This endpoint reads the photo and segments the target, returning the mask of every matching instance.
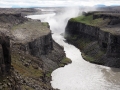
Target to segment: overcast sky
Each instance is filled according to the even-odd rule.
[[[34,6],[39,7],[44,7],[48,6],[46,7],[59,6],[93,6],[99,4],[103,4],[108,6],[112,5],[116,5],[120,4],[120,0],[0,0],[0,7],[36,7]]]

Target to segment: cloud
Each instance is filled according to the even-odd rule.
[[[109,5],[107,6],[112,5],[118,5],[119,2],[120,4],[120,0],[108,0],[110,1],[104,0],[0,0],[0,8],[1,6],[4,7],[11,7],[15,6],[18,7],[16,6],[21,7],[29,7],[34,6],[39,7],[43,7],[50,6],[48,7],[57,6],[93,6],[99,4]]]

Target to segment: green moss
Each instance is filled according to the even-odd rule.
[[[89,24],[90,24],[90,23],[93,19],[93,15],[86,16],[82,15],[83,16],[79,16],[75,18],[70,19],[70,21],[75,21],[84,23]]]
[[[72,18],[68,21],[77,22],[84,23],[84,24],[92,26],[98,27],[103,31],[108,32],[114,35],[118,35],[119,34],[117,30],[119,29],[116,28],[106,27],[111,20],[112,19],[107,18],[105,19],[101,18],[93,19],[93,15],[89,14],[91,15],[88,15],[84,16],[86,15],[79,16],[75,18]],[[95,14],[95,13],[94,12],[94,14]],[[99,17],[99,14],[98,15]]]
[[[86,55],[83,53],[82,52],[82,57],[86,60],[91,62],[95,61],[95,58],[92,57],[88,55]]]
[[[87,61],[97,63],[103,63],[98,60],[106,53],[104,51],[100,50],[97,52],[93,55],[91,55],[92,51],[89,51],[89,54],[83,53],[82,52],[82,57]],[[94,51],[94,50],[93,49],[93,51]]]
[[[60,67],[64,67],[66,65],[62,64],[59,64]]]
[[[46,72],[46,75],[47,77],[51,77],[51,74],[53,70],[49,70],[51,71]]]
[[[71,61],[69,58],[65,57],[64,57],[60,63],[62,65],[63,64],[65,65],[72,62]]]
[[[42,22],[42,25],[47,26],[48,26],[48,23],[46,22]]]
[[[83,23],[88,25],[101,27],[107,24],[105,23],[109,21],[109,19],[103,20],[103,18],[93,19],[93,15],[86,15],[88,16],[81,15],[83,16],[79,16],[75,18],[71,18],[70,21],[79,22]]]
[[[105,53],[102,51],[98,51],[94,56],[88,55],[87,55],[84,53],[82,53],[82,57],[86,60],[92,62],[97,62],[97,60],[101,58]]]
[[[15,53],[12,53],[12,65],[14,68],[16,70],[22,75],[29,77],[33,77],[34,78],[43,76],[43,71],[38,69],[34,69],[32,65],[29,65],[29,67],[25,67],[21,61],[19,60],[20,58],[19,54]],[[26,56],[24,61],[30,60],[30,58],[26,58]]]
[[[46,74],[47,77],[51,77],[51,72],[50,72]]]

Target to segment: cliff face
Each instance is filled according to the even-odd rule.
[[[27,21],[27,19],[22,17],[21,18],[21,14],[0,14],[0,51],[1,53],[0,58],[1,56],[0,63],[0,71],[2,75],[7,75],[9,73],[10,75],[11,61],[11,45],[10,40],[11,42],[10,38],[11,40],[12,36],[9,29],[14,25],[15,25],[25,22],[23,21]]]
[[[39,57],[42,55],[45,55],[49,53],[47,52],[51,52],[52,49],[53,51],[53,42],[52,37],[50,32],[49,34],[36,39],[34,41],[27,43],[29,44],[25,46],[24,49],[27,53],[29,51],[30,54],[34,56]],[[27,47],[26,48],[26,46],[27,46]]]
[[[51,87],[50,83],[51,77],[51,72],[61,66],[63,66],[68,63],[70,63],[70,60],[66,58],[65,53],[62,47],[57,44],[52,38],[51,32],[49,28],[48,24],[40,22],[39,20],[34,20],[28,19],[22,16],[20,15],[22,14],[0,14],[0,61],[0,89],[11,90],[55,90]],[[67,59],[67,63],[66,61]]]
[[[101,64],[114,67],[120,67],[119,57],[120,55],[120,39],[119,28],[118,26],[120,22],[118,21],[120,21],[119,17],[115,16],[107,15],[101,14],[103,15],[93,15],[93,20],[96,19],[102,18],[103,20],[105,19],[109,19],[107,23],[106,22],[107,26],[101,27],[90,24],[86,24],[81,22],[73,21],[69,20],[67,26],[66,25],[65,36],[66,34],[65,38],[66,38],[68,42],[73,44],[79,48],[80,48],[83,53],[83,58],[84,58],[89,61],[95,63]],[[115,31],[116,29],[118,30],[117,32]],[[116,19],[117,18],[119,19]]]
[[[79,35],[81,37],[90,37],[88,38],[95,40],[93,39],[98,39],[98,36],[99,28],[93,26],[87,25],[86,25],[83,23],[76,22],[68,21],[68,23],[65,30],[65,33],[69,35]]]
[[[60,62],[65,56],[65,54],[62,47],[60,46],[52,39],[51,32],[50,32],[47,34],[42,36],[28,42],[24,43],[19,43],[21,42],[17,43],[15,43],[11,46],[14,48],[16,44],[20,47],[17,49],[21,50],[26,54],[33,55],[31,56],[39,58],[41,59],[43,63],[42,68],[46,71],[53,70],[59,67]]]

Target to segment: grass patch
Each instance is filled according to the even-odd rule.
[[[69,58],[65,57],[61,60],[61,61],[59,65],[61,67],[63,67],[64,65],[68,65],[67,64],[72,62]]]
[[[41,25],[48,26],[48,23],[46,22],[40,22],[43,24]]]
[[[82,53],[82,57],[87,61],[93,62],[94,60],[95,62],[95,58],[92,57],[84,54],[85,53]]]
[[[93,15],[89,15],[87,16],[81,15],[83,16],[79,16],[75,18],[70,19],[70,21],[75,21],[84,23],[89,24],[90,24],[90,23],[93,19]]]
[[[105,53],[103,51],[99,51],[94,55],[96,56],[85,55],[87,54],[82,53],[83,58],[88,61],[94,61],[102,57]]]
[[[51,77],[51,73],[53,72],[49,72],[45,75],[48,77]]]
[[[46,75],[47,77],[51,77],[51,73],[54,71],[52,70],[48,71],[47,70]]]
[[[93,19],[93,15],[86,15],[88,16],[83,15],[81,16],[79,16],[75,18],[71,18],[70,21],[79,22],[83,23],[88,25],[101,27],[102,26],[106,25],[106,22],[110,21],[108,19],[104,20],[102,19],[104,18]]]
[[[16,70],[22,75],[29,77],[35,78],[43,76],[43,71],[38,69],[34,69],[32,65],[29,65],[29,67],[24,66],[23,64],[19,59],[19,55],[14,53],[12,55],[12,65],[14,68]],[[27,58],[23,61],[27,61],[27,59],[30,60],[30,58]]]
[[[85,53],[82,53],[82,57],[87,61],[95,63],[103,63],[98,60],[106,53],[103,51],[98,51],[94,56],[90,55],[86,55]]]

